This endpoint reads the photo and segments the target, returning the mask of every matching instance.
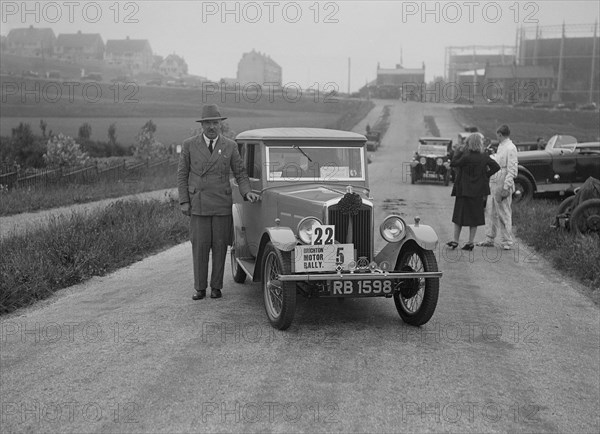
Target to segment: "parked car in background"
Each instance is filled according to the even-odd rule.
[[[99,73],[90,73],[81,78],[84,80],[86,80],[100,82],[102,81],[102,75]]]
[[[372,132],[366,134],[367,141],[366,143],[367,151],[371,152],[375,152],[379,148],[381,139],[381,133],[377,131],[370,131]]]
[[[600,172],[600,142],[577,143],[576,138],[566,135],[555,135],[549,139],[544,150],[524,151],[518,153],[518,175],[515,180],[515,191],[512,199],[517,202],[531,199],[535,193],[554,192],[561,194],[572,193],[575,188],[581,186],[589,176],[597,177]]]
[[[411,183],[414,184],[419,181],[426,179],[444,182],[445,186],[449,185],[451,175],[450,164],[452,149],[452,139],[448,138],[432,137],[421,137],[413,159],[410,164],[411,169]]]
[[[236,139],[253,191],[261,195],[261,200],[253,203],[243,200],[235,181],[232,177],[234,235],[231,251],[231,267],[235,283],[244,283],[247,278],[254,282],[260,282],[268,321],[277,329],[286,329],[292,324],[298,294],[308,297],[380,297],[393,298],[398,312],[404,322],[416,326],[424,324],[432,317],[437,304],[440,277],[434,252],[439,239],[431,227],[421,224],[417,218],[412,225],[399,215],[389,215],[376,228],[374,206],[369,184],[365,136],[351,132],[312,128],[269,128],[241,132]],[[376,254],[374,248],[377,232],[385,242],[383,249]]]

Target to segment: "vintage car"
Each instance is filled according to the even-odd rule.
[[[578,143],[574,137],[566,135],[555,135],[549,139],[544,150],[518,152],[518,174],[515,180],[515,191],[512,199],[517,202],[531,199],[535,193],[555,192],[560,194],[573,193],[574,189],[582,185],[589,176],[597,177],[600,172],[600,142]]]
[[[241,284],[247,279],[261,283],[267,317],[273,327],[284,330],[289,327],[295,314],[297,293],[307,297],[393,297],[399,315],[406,323],[417,326],[426,323],[433,315],[438,297],[440,272],[433,252],[438,244],[438,237],[431,227],[419,223],[418,217],[411,225],[398,215],[388,215],[375,230],[374,209],[367,171],[365,136],[351,132],[311,128],[267,128],[247,131],[239,134],[236,138],[253,191],[261,195],[261,200],[253,203],[242,199],[234,178],[232,181],[234,233],[231,251],[231,265],[234,281]],[[386,242],[376,255],[374,249],[376,231]]]
[[[420,137],[417,150],[410,164],[411,169],[411,183],[414,184],[418,181],[425,179],[441,181],[447,186],[449,184],[451,176],[450,164],[452,149],[452,139],[436,137]]]
[[[370,131],[372,132],[366,134],[367,141],[366,144],[367,151],[371,152],[375,152],[379,148],[381,139],[381,133],[377,131]]]

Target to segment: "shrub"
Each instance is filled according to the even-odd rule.
[[[64,167],[65,166],[80,166],[85,164],[90,161],[88,154],[82,151],[79,144],[71,137],[64,135],[62,133],[52,137],[48,140],[46,152],[43,157],[47,165]]]
[[[148,159],[155,159],[168,157],[169,152],[168,147],[155,139],[154,134],[156,131],[156,125],[150,120],[141,129],[136,138],[136,142],[133,148],[133,153],[134,157],[141,160]]]

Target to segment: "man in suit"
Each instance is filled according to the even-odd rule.
[[[210,283],[211,289],[211,298],[220,298],[222,294],[224,268],[228,245],[231,245],[232,225],[232,189],[230,183],[230,174],[233,173],[238,184],[240,193],[246,200],[254,202],[260,199],[259,194],[253,193],[236,143],[222,135],[222,121],[227,117],[222,117],[216,105],[205,105],[202,110],[202,118],[197,121],[201,123],[203,133],[187,139],[183,142],[179,161],[177,178],[180,205],[182,213],[190,217],[190,235],[192,246],[194,285],[196,292],[192,298],[197,301],[205,298],[208,284],[208,274],[209,252],[212,252],[212,266]]]

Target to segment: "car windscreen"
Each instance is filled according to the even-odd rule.
[[[365,180],[364,151],[362,147],[342,147],[310,146],[299,143],[295,145],[283,146],[268,146],[266,164],[268,171],[267,181],[298,181],[302,180],[327,181]]]
[[[418,154],[421,155],[445,156],[447,153],[447,145],[431,144],[420,144],[418,147]]]

